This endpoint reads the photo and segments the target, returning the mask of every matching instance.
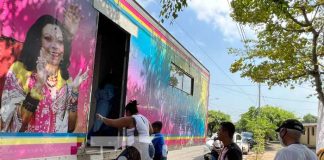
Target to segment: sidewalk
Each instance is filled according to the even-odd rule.
[[[204,150],[204,145],[199,145],[201,146],[195,146],[187,147],[181,148],[183,149],[169,151],[168,155],[168,159],[173,160],[203,160]]]

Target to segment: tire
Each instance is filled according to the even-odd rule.
[[[249,150],[248,148],[247,152],[243,152],[243,147],[242,150],[243,155],[248,155],[249,151]]]

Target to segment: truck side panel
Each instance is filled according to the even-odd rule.
[[[120,1],[106,1],[112,3],[120,8],[122,13],[132,21],[138,28],[137,36],[132,35],[130,43],[130,47],[129,64],[127,86],[127,101],[133,99],[137,99],[140,104],[139,107],[141,113],[148,117],[151,122],[158,120],[164,122],[164,127],[162,131],[165,134],[168,145],[176,147],[187,145],[201,144],[204,140],[206,132],[207,108],[209,77],[209,73],[205,68],[201,67],[189,53],[185,53],[177,43],[172,42],[167,38],[169,35],[160,31],[156,25],[152,23],[140,12],[133,7],[129,1],[122,0]],[[176,66],[180,71],[192,79],[193,83],[189,92],[170,85],[170,79],[172,79],[172,66]]]

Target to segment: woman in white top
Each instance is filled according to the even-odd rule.
[[[138,113],[137,105],[138,105],[136,100],[132,100],[125,106],[126,112],[126,116],[118,119],[109,119],[99,114],[96,115],[98,119],[108,126],[119,128],[126,127],[127,143],[127,148],[121,154],[117,159],[128,159],[149,160],[153,159],[154,152],[154,148],[151,143],[150,135],[153,130],[149,121],[146,117]],[[138,154],[139,151],[140,157]]]

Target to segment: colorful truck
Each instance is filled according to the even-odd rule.
[[[80,152],[80,146],[86,147],[87,136],[93,128],[98,97],[97,92],[107,84],[112,86],[112,100],[109,104],[110,112],[106,116],[113,118],[123,117],[124,113],[124,106],[129,100],[136,99],[139,104],[139,112],[146,116],[151,122],[159,120],[164,123],[163,133],[169,148],[173,148],[193,145],[204,144],[207,130],[207,118],[209,87],[209,71],[165,29],[136,2],[131,0],[81,0],[72,2],[71,0],[24,0],[20,1],[2,0],[0,6],[0,93],[1,100],[0,119],[0,159],[16,159],[72,156]],[[123,131],[116,129],[111,129],[106,133],[110,136],[123,136]]]

